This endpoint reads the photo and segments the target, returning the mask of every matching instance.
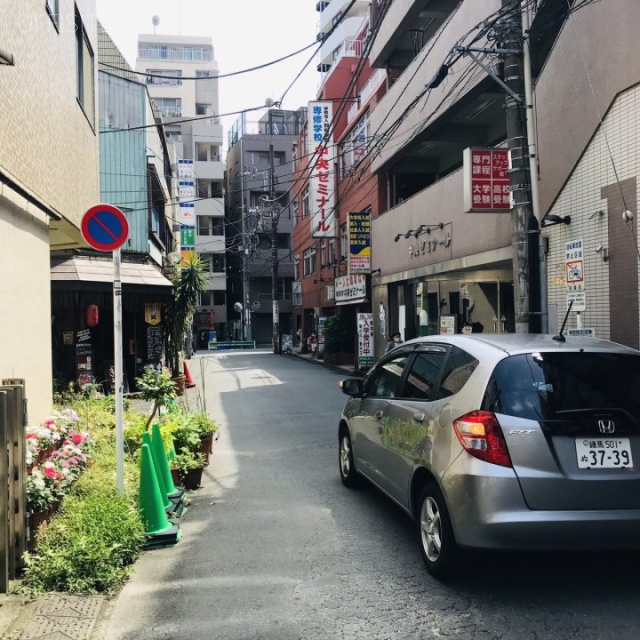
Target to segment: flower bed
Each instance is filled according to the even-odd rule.
[[[69,490],[71,486],[86,467],[92,455],[94,444],[89,434],[78,430],[78,416],[72,409],[56,411],[41,425],[28,427],[26,431],[26,462],[28,474],[26,485],[27,510],[32,514],[52,512]],[[34,518],[38,521],[43,518]]]

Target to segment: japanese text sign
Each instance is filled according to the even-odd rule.
[[[469,212],[509,212],[511,208],[511,195],[509,173],[509,152],[505,149],[487,149],[467,148],[464,152],[464,211]]]
[[[333,187],[334,179],[334,151],[332,127],[332,102],[310,102],[308,106],[308,146],[310,157],[309,193],[310,197],[311,219],[311,236],[316,237],[335,237],[335,213],[334,209],[335,191]]]

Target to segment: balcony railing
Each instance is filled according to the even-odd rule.
[[[360,92],[358,101],[352,104],[347,114],[348,123],[351,123],[359,111],[362,105],[364,105],[373,92],[379,87],[386,78],[386,69],[377,69],[369,79]]]
[[[203,61],[210,61],[212,58],[212,53],[207,51],[183,49],[168,49],[146,48],[139,48],[139,58],[167,60],[192,61],[200,62]]]

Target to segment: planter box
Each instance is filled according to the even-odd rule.
[[[182,476],[182,483],[185,488],[191,490],[197,489],[201,486],[203,467],[200,467],[195,469],[191,469]]]

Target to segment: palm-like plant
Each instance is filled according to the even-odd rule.
[[[174,377],[181,375],[180,362],[180,355],[182,351],[184,337],[189,327],[191,317],[197,306],[201,292],[205,290],[207,279],[205,273],[207,262],[194,252],[190,252],[176,267],[172,280],[174,287],[174,298],[168,310],[168,325],[166,350],[168,365]]]

